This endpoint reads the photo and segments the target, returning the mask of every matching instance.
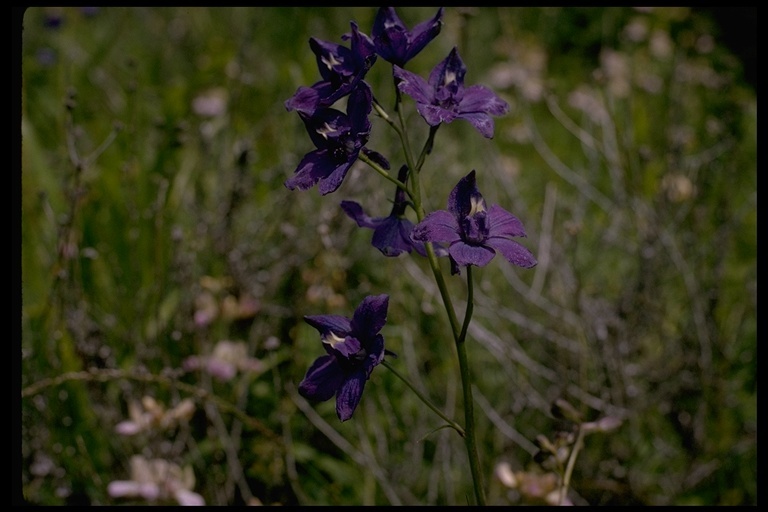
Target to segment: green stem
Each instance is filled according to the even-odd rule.
[[[473,482],[475,496],[478,505],[486,505],[482,471],[478,455],[471,386],[471,377],[465,343],[466,335],[473,311],[473,291],[471,267],[466,267],[468,279],[468,294],[467,305],[463,325],[458,321],[448,288],[432,244],[425,243],[427,258],[447,313],[457,351],[463,394],[463,401],[465,416],[464,436]],[[419,172],[427,155],[431,152],[435,135],[439,126],[431,127],[429,135],[416,164],[414,162],[407,136],[402,109],[398,105],[396,109],[399,120],[400,128],[396,130],[402,142],[407,164],[412,171],[410,182],[412,190],[409,194],[419,222],[424,219],[425,214],[421,199]]]
[[[436,133],[440,126],[441,125],[438,125],[430,127],[430,132],[427,141],[426,141],[418,160],[416,164],[416,172],[420,171],[423,164],[427,155],[431,153],[433,146],[434,138]]]
[[[401,182],[395,178],[394,178],[384,169],[378,164],[369,158],[368,156],[361,152],[357,158],[367,164],[386,179],[394,184],[399,188],[404,190],[410,197],[411,193],[406,184]]]
[[[565,472],[564,472],[562,485],[560,490],[559,505],[562,505],[565,499],[570,482],[576,459],[583,445],[583,441],[585,432],[581,425],[578,426],[578,431],[576,440],[569,456]]]
[[[478,505],[486,505],[483,477],[477,446],[472,393],[471,386],[471,376],[466,347],[466,336],[473,312],[473,284],[471,266],[466,266],[468,292],[466,312],[461,332],[456,341],[456,345],[459,362],[464,404],[466,437],[465,441],[473,480],[476,499]]]
[[[406,162],[410,170],[416,169],[411,153],[410,147],[405,128],[405,124],[401,110],[398,106],[400,97],[398,93],[398,103],[396,103],[395,109],[398,115],[399,125],[394,122],[378,102],[373,101],[373,106],[379,116],[383,119],[395,130],[399,137],[404,150]]]
[[[388,361],[384,360],[381,364],[392,372],[412,390],[420,400],[445,421],[458,432],[460,436],[465,437],[465,430],[459,425],[448,417],[441,411],[424,395],[391,365]]]
[[[395,124],[387,113],[376,100],[375,97],[372,103],[373,107],[377,114],[389,124],[394,129],[399,132],[399,127]]]
[[[482,472],[477,447],[471,386],[471,379],[465,341],[466,335],[473,311],[473,288],[471,266],[467,266],[468,290],[467,307],[461,330],[443,274],[431,243],[426,243],[428,260],[440,292],[448,316],[456,346],[462,384],[465,419],[465,441],[477,504],[486,505]],[[417,213],[423,212],[420,201],[414,201],[417,208]],[[412,173],[414,183],[418,183],[418,173]],[[414,193],[414,197],[420,197]],[[419,221],[424,217],[420,216]]]
[[[473,313],[473,290],[472,267],[471,265],[466,267],[467,279],[467,304],[462,329],[457,342],[462,343],[466,340],[466,335]]]
[[[401,140],[405,155],[407,166],[414,171],[410,174],[414,175],[418,173],[418,169],[415,165],[406,131],[406,127],[402,111],[403,109],[398,106],[396,109],[398,116],[399,126],[396,130]],[[418,190],[414,190],[414,195],[418,195]],[[413,180],[418,188],[417,180]]]

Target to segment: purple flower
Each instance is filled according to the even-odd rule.
[[[401,91],[411,96],[417,102],[417,110],[430,126],[436,126],[442,123],[449,123],[458,118],[468,120],[484,137],[493,138],[494,124],[491,115],[498,116],[508,112],[510,106],[489,89],[481,85],[464,86],[464,79],[466,68],[457,51],[455,46],[446,58],[433,69],[427,83],[422,77],[394,65],[393,73],[395,77],[400,79],[398,86]]]
[[[404,215],[407,204],[405,193],[402,189],[397,188],[395,199],[390,215],[386,217],[371,217],[365,214],[361,205],[353,201],[342,201],[341,206],[347,215],[357,222],[359,227],[373,229],[372,245],[378,249],[386,256],[395,257],[403,253],[410,253],[414,248],[421,256],[426,256],[424,244],[412,241],[410,235],[414,225]],[[407,179],[408,167],[402,166],[398,178],[402,183]]]
[[[410,220],[395,213],[397,206],[393,207],[393,211],[388,217],[371,217],[365,214],[360,204],[347,200],[341,202],[341,207],[349,217],[356,221],[359,227],[369,228],[374,230],[371,243],[386,256],[395,257],[403,253],[409,253],[415,248],[421,255],[426,255],[423,244],[411,241],[410,234],[413,228],[413,224]]]
[[[285,102],[285,106],[288,111],[294,110],[312,116],[318,108],[329,107],[341,98],[351,93],[357,86],[374,63],[377,57],[375,53],[374,44],[368,36],[360,32],[356,23],[351,21],[352,34],[344,37],[351,40],[351,48],[330,42],[322,41],[313,37],[309,41],[310,47],[315,54],[318,66],[322,79],[310,87],[303,86],[299,87],[295,94]]]
[[[380,7],[375,18],[372,29],[372,37],[375,48],[379,56],[395,65],[402,67],[417,54],[433,39],[439,34],[442,26],[443,7],[439,8],[436,15],[430,20],[419,23],[410,32],[396,13],[394,7]]]
[[[318,188],[321,194],[325,195],[338,189],[351,166],[356,160],[370,134],[371,125],[368,116],[372,108],[372,95],[369,86],[363,81],[350,94],[347,105],[347,115],[333,108],[323,108],[316,111],[314,115],[300,114],[309,135],[317,149],[305,155],[299,164],[293,176],[285,182],[285,186],[292,190],[297,188],[301,190],[309,189],[319,182]],[[375,152],[370,152],[377,161],[386,160]]]
[[[365,384],[375,366],[381,363],[385,356],[384,339],[379,332],[386,322],[389,295],[384,294],[376,296],[367,296],[356,309],[352,318],[336,315],[305,316],[305,321],[319,331],[326,354],[316,359],[308,370],[305,377],[299,385],[299,393],[309,400],[325,401],[336,395],[336,412],[342,422],[350,419],[361,399]]]
[[[411,236],[416,241],[449,243],[448,252],[451,258],[459,267],[473,265],[480,267],[487,265],[498,251],[511,263],[524,268],[531,268],[538,263],[529,250],[510,238],[527,236],[520,220],[499,206],[494,205],[487,209],[485,202],[476,185],[475,171],[473,169],[466,177],[462,178],[449,195],[447,210],[438,210],[427,215],[413,230]]]

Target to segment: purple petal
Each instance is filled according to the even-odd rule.
[[[438,210],[429,214],[418,224],[413,229],[411,233],[411,239],[420,242],[441,242],[450,243],[460,240],[460,235],[459,226],[453,214],[446,210]]]
[[[378,249],[386,256],[395,257],[405,252],[408,253],[413,249],[409,236],[413,226],[411,222],[404,218],[400,218],[396,216],[390,216],[383,219],[381,223],[375,230],[372,239],[372,245]]]
[[[411,238],[412,248],[420,255],[426,257],[427,255],[425,243],[416,241]],[[447,248],[442,245],[433,244],[433,250],[436,256],[439,257],[447,256],[448,254]]]
[[[533,268],[538,262],[529,250],[515,241],[506,238],[494,237],[486,239],[486,244],[493,248],[504,256],[510,262],[523,268]]]
[[[337,190],[341,184],[348,171],[356,159],[357,155],[355,154],[351,161],[340,165],[333,170],[330,174],[319,182],[318,189],[321,195],[326,195]]]
[[[366,375],[370,375],[373,370],[373,368],[382,362],[385,356],[384,339],[381,334],[377,334],[367,348],[368,352],[368,358],[364,364]]]
[[[488,236],[493,237],[506,236],[525,237],[526,233],[522,222],[516,217],[498,205],[494,205],[489,208],[488,213],[489,231]]]
[[[400,79],[398,86],[401,92],[409,95],[419,104],[430,104],[433,97],[433,88],[420,76],[397,66],[393,66],[393,73],[396,78]]]
[[[375,45],[369,36],[359,31],[358,25],[354,21],[350,21],[350,25],[352,29],[351,42],[351,50],[357,59],[356,63],[358,76],[361,79],[375,62],[376,60]]]
[[[386,170],[390,170],[390,164],[388,160],[384,156],[377,152],[364,147],[361,150],[362,154],[363,153],[376,163]]]
[[[427,122],[431,126],[436,126],[442,123],[450,123],[458,117],[457,113],[451,110],[446,109],[440,106],[435,105],[418,103],[417,105],[417,109],[419,113]]]
[[[373,339],[379,332],[386,323],[389,295],[385,294],[374,296],[367,296],[360,304],[355,311],[351,323],[353,332],[360,337],[366,339]]]
[[[318,109],[330,107],[334,103],[342,96],[348,94],[351,88],[345,84],[339,87],[334,86],[330,81],[318,81],[310,87],[301,86],[293,98],[289,99],[286,103],[286,108],[290,110],[294,109],[300,113],[308,116],[312,116],[316,113]]]
[[[381,7],[378,11],[372,29],[372,35],[378,55],[395,65],[402,66],[416,55],[433,39],[439,34],[442,24],[443,8],[440,8],[434,18],[417,24],[412,31],[408,31],[406,26],[398,16],[393,7]]]
[[[325,401],[331,398],[343,384],[345,376],[341,367],[334,356],[328,355],[324,355],[315,360],[308,370],[305,377],[300,383],[298,389],[299,393],[304,397],[311,400],[321,401]]]
[[[293,176],[285,181],[285,186],[292,190],[296,189],[305,190],[309,189],[313,186],[320,180],[326,177],[334,171],[336,164],[331,157],[326,149],[312,151],[305,155],[299,164]]]
[[[337,353],[344,358],[348,359],[359,352],[363,348],[360,341],[356,338],[351,336],[346,336],[342,342],[337,342],[333,345],[327,344],[330,348],[330,350]]]
[[[476,185],[476,171],[472,170],[469,174],[462,178],[452,190],[447,201],[447,209],[458,219],[462,219],[471,213],[472,207],[472,198],[481,199],[482,197]]]
[[[485,137],[491,139],[494,134],[494,121],[490,116],[484,113],[477,112],[475,113],[461,113],[456,117],[467,120],[470,123]]]
[[[463,242],[458,242],[451,245],[448,250],[449,254],[453,257],[457,264],[461,266],[474,265],[480,267],[487,265],[493,258],[495,254],[494,249],[480,245],[469,245]]]
[[[459,55],[456,47],[454,47],[446,58],[431,71],[428,81],[429,85],[435,90],[446,87],[453,94],[463,89],[464,79],[467,70],[465,65]]]
[[[313,143],[319,150],[328,147],[337,141],[343,134],[351,129],[350,119],[344,113],[332,108],[324,108],[316,110],[312,117],[304,114],[299,114],[305,125],[306,130]]]
[[[326,90],[327,94],[322,94],[317,107],[329,107],[345,96],[349,95],[352,90],[354,90],[357,80],[351,82],[343,83],[335,88],[328,82],[320,82],[323,84],[328,84],[328,88]]]
[[[365,371],[361,369],[350,375],[340,386],[336,395],[336,409],[337,415],[342,422],[346,421],[351,418],[361,399],[367,378]]]
[[[466,113],[479,112],[485,113],[490,115],[499,116],[506,114],[509,110],[509,105],[492,91],[481,85],[472,85],[464,90],[464,94],[459,106],[459,110]]]
[[[420,255],[424,257],[428,256],[427,255],[425,244],[425,243],[421,242],[417,242],[411,239],[413,249]],[[435,251],[436,255],[440,256],[441,255],[437,253],[438,246],[434,246]]]
[[[365,214],[361,206],[357,202],[345,200],[341,202],[341,206],[345,213],[355,221],[359,227],[374,229],[380,225],[385,220],[382,218],[374,218]]]
[[[407,29],[400,19],[397,15],[393,7],[380,7],[374,20],[371,34],[378,54],[383,58],[388,61],[401,66],[405,63],[405,58],[407,49],[408,41]]]
[[[415,56],[432,40],[441,32],[442,23],[443,7],[440,7],[435,15],[432,19],[416,24],[410,34],[410,39],[405,58],[403,64]]]
[[[352,129],[355,133],[368,135],[371,129],[371,124],[368,117],[372,109],[372,93],[367,83],[362,80],[352,91],[349,96],[347,106],[347,111]]]
[[[394,7],[380,7],[375,17],[371,33],[375,37],[392,28],[397,28],[403,31],[407,31],[406,27],[395,11]]]
[[[321,75],[325,81],[332,82],[338,77],[347,77],[352,75],[354,71],[353,64],[353,55],[351,50],[342,45],[336,43],[325,41],[312,37],[310,40],[310,47],[316,56],[317,65]]]
[[[312,88],[304,86],[300,86],[292,97],[285,101],[285,108],[289,111],[296,110],[307,114],[311,116],[315,111],[317,107],[319,99],[318,91]]]
[[[337,337],[346,337],[351,331],[351,323],[349,318],[339,315],[314,315],[312,316],[305,316],[304,318],[307,323],[319,331],[322,336],[323,336],[330,332],[334,333]]]

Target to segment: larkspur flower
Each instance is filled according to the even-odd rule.
[[[300,114],[309,135],[317,149],[305,155],[295,170],[294,175],[285,182],[285,186],[292,190],[297,188],[301,190],[306,190],[317,184],[320,194],[325,195],[338,189],[351,166],[357,159],[360,151],[364,151],[378,161],[387,163],[383,156],[364,148],[370,134],[371,126],[368,116],[372,108],[372,95],[369,87],[364,81],[349,95],[347,106],[347,114],[332,108],[319,109],[311,116]]]
[[[363,79],[376,60],[377,56],[375,52],[374,44],[368,36],[360,32],[356,23],[351,21],[352,33],[345,37],[351,40],[350,49],[340,44],[320,40],[314,37],[309,40],[310,47],[316,56],[317,63],[322,79],[310,87],[300,86],[294,95],[285,102],[285,106],[288,111],[294,110],[310,116],[314,115],[317,109],[329,107],[342,98],[350,94]]]
[[[372,29],[371,37],[375,46],[376,53],[384,59],[393,64],[402,67],[417,54],[432,40],[439,34],[442,26],[443,7],[441,7],[432,19],[422,22],[413,27],[410,32],[397,14],[393,7],[380,7],[375,18]]]
[[[440,210],[430,213],[413,229],[411,236],[414,241],[447,243],[449,256],[458,267],[472,265],[482,267],[488,264],[498,251],[510,262],[524,268],[530,268],[536,265],[537,261],[528,249],[509,237],[526,237],[525,229],[519,219],[498,205],[487,208],[485,202],[476,185],[475,169],[461,179],[449,195],[447,210]]]
[[[399,187],[396,192],[393,206],[390,215],[386,217],[371,217],[366,214],[359,203],[345,200],[341,202],[341,207],[349,217],[356,221],[359,227],[373,229],[372,245],[381,251],[385,256],[396,257],[403,253],[409,253],[414,249],[421,255],[426,256],[424,244],[412,241],[410,237],[414,224],[404,216],[407,203],[404,191]],[[402,183],[407,179],[408,167],[403,165],[399,172],[398,178]]]
[[[380,332],[386,321],[389,295],[384,294],[376,296],[367,296],[356,309],[351,319],[338,315],[327,315],[305,316],[305,321],[319,331],[323,345],[327,353],[314,361],[299,385],[299,393],[309,400],[325,401],[336,395],[336,412],[342,422],[350,419],[361,399],[365,384],[375,366],[381,363],[385,356],[384,339]]]
[[[417,110],[430,126],[436,126],[442,123],[449,123],[456,119],[463,119],[469,122],[486,138],[492,138],[494,133],[494,122],[492,116],[499,116],[508,112],[510,106],[492,91],[481,85],[464,86],[466,68],[455,46],[446,58],[433,69],[427,82],[422,77],[395,65],[393,71],[395,77],[400,79],[398,86],[400,91],[411,96],[417,102]]]

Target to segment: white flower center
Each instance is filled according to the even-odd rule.
[[[332,70],[334,66],[339,65],[343,63],[343,59],[339,60],[337,60],[335,56],[332,54],[326,54],[328,55],[322,57],[321,60],[328,68]]]
[[[471,208],[468,216],[472,216],[477,213],[485,211],[484,199],[473,196],[470,198],[471,204]]]
[[[335,333],[329,331],[326,335],[322,337],[322,342],[331,345],[331,347],[335,347],[335,345],[344,341],[346,339],[336,335]]]
[[[316,132],[321,135],[324,139],[328,140],[328,134],[333,133],[336,131],[334,127],[330,126],[327,122],[320,127],[316,129]]]

